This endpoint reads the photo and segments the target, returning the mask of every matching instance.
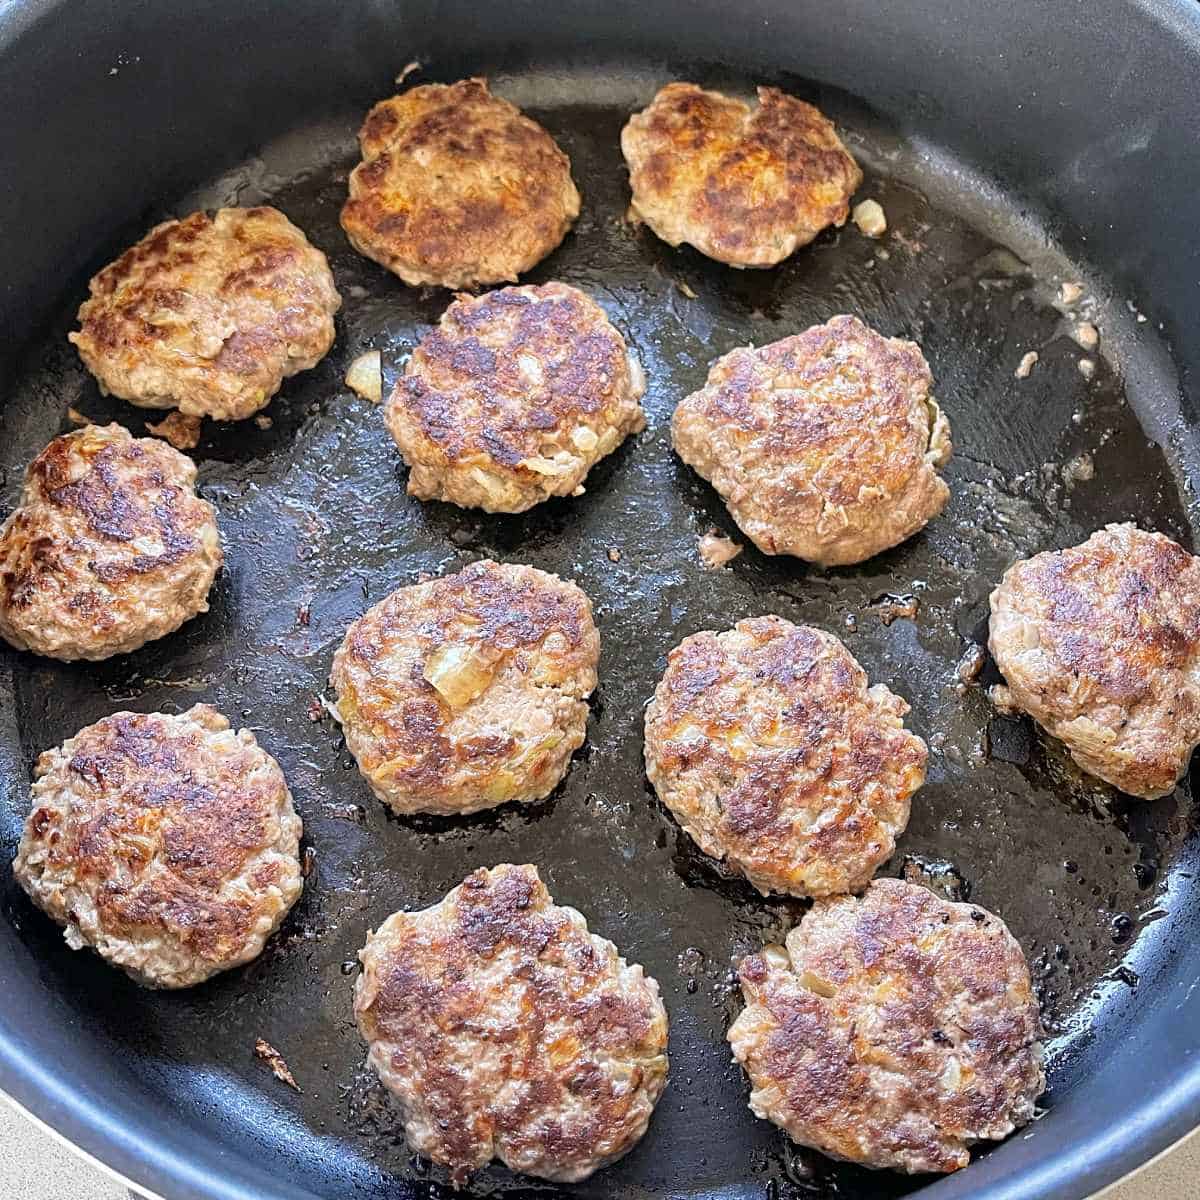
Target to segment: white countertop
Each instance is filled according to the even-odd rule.
[[[0,1101],[0,1196],[23,1200],[127,1200],[127,1190],[47,1136],[4,1103]],[[1200,1193],[1200,1137],[1194,1135],[1133,1178],[1104,1193],[1104,1200],[1195,1200]]]

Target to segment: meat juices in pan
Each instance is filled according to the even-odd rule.
[[[315,990],[340,969],[350,925],[359,945],[365,922],[440,894],[464,873],[463,858],[572,864],[597,927],[612,929],[674,994],[671,1005],[697,1032],[680,1047],[676,1073],[696,1080],[696,1097],[730,1100],[728,1077],[711,1070],[711,1052],[726,1030],[720,969],[794,924],[794,907],[709,872],[703,856],[656,805],[641,803],[640,741],[633,729],[668,649],[694,628],[725,629],[738,614],[776,610],[795,622],[839,630],[857,615],[846,641],[873,677],[893,682],[916,709],[910,725],[931,739],[931,781],[918,796],[904,850],[955,861],[963,879],[1022,936],[1051,1020],[1070,1021],[1076,993],[1102,977],[1124,953],[1106,934],[1115,909],[1136,915],[1152,898],[1140,870],[1168,869],[1179,838],[1155,805],[1127,827],[1090,804],[1101,792],[1073,776],[1065,782],[1047,773],[1038,741],[1001,751],[984,734],[991,713],[980,693],[942,694],[984,611],[986,592],[1014,559],[1082,540],[1091,528],[1122,517],[1132,487],[1144,521],[1184,539],[1187,525],[1163,452],[1146,444],[1121,380],[1100,359],[1088,388],[1073,367],[1042,404],[1034,392],[1054,368],[1050,353],[1021,387],[1033,402],[1009,411],[1015,435],[985,443],[977,411],[995,397],[989,363],[956,347],[1041,345],[1048,313],[1031,281],[1054,273],[1039,261],[1026,276],[981,279],[994,244],[957,215],[888,178],[872,181],[888,212],[888,237],[870,245],[852,230],[771,273],[730,272],[600,219],[584,223],[555,258],[554,276],[604,299],[655,385],[645,403],[657,430],[719,349],[788,337],[829,315],[824,296],[886,330],[919,330],[964,448],[945,515],[901,548],[859,569],[805,582],[803,565],[747,552],[723,572],[698,573],[693,534],[723,520],[717,500],[651,436],[594,466],[587,497],[500,519],[406,502],[378,426],[313,375],[289,383],[271,438],[213,430],[205,478],[235,534],[232,577],[256,582],[214,602],[215,619],[186,626],[159,680],[120,660],[96,674],[15,660],[21,728],[75,729],[64,706],[109,711],[115,694],[161,708],[195,680],[254,708],[255,720],[308,747],[315,729],[297,698],[322,689],[329,655],[304,650],[334,643],[363,596],[379,597],[420,572],[443,572],[452,553],[524,561],[585,581],[605,630],[607,664],[591,742],[555,800],[534,810],[515,804],[472,823],[449,819],[395,821],[368,804],[353,827],[314,804],[322,866],[308,885],[325,927],[301,955],[279,954],[256,977],[256,998],[286,1010],[287,1052],[305,1086],[300,1048],[335,1042],[339,1088],[352,1084],[360,1051],[352,1031],[331,1028]],[[336,223],[345,148],[280,189],[279,204],[322,245],[332,246],[338,281],[349,281],[344,338],[324,376],[342,374],[336,355],[382,344],[388,369],[429,330],[443,304],[396,286],[342,246]],[[743,1182],[748,1156],[763,1146],[771,1182],[793,1157],[781,1138],[768,1144],[730,1105],[662,1105],[651,1131],[678,1147],[695,1128],[708,1166],[682,1154],[678,1177]],[[629,105],[619,110],[563,107],[554,119],[598,213],[618,214],[627,198],[615,141]],[[341,1144],[321,1143],[331,1177],[375,1180],[375,1154],[386,1177],[417,1175],[402,1144],[381,1136],[353,1097],[343,1100]],[[61,418],[61,383],[76,384],[76,367],[49,349],[41,367],[19,380],[14,405],[42,405],[48,431]],[[183,1058],[208,1033],[203,1006],[154,1013],[165,1044]],[[307,786],[340,799],[353,784],[329,725]],[[1058,457],[1095,453],[1098,485],[1073,474],[1069,510],[1041,468],[1050,444]],[[893,1194],[904,1182],[870,1181],[819,1162],[810,1188]],[[1058,889],[1054,907],[1003,864],[1025,854]],[[308,1088],[291,1101],[312,1128],[329,1117],[329,1098]],[[87,1001],[99,1029],[122,1031],[130,1018],[101,995]],[[885,626],[878,597],[919,581],[901,618]],[[682,940],[661,931],[687,931],[688,953],[704,965],[683,984],[674,978]],[[247,1047],[210,1046],[213,1063],[237,1076]],[[127,411],[87,392],[85,410],[128,420]],[[280,612],[279,596],[297,596],[297,629]],[[1033,261],[1025,240],[1014,223],[1011,248]],[[614,1168],[613,1183],[622,1187],[633,1169]],[[1067,1060],[1056,1079],[1079,1082]],[[997,369],[1010,384],[1015,355]],[[267,652],[247,662],[247,645]],[[1100,885],[1104,907],[1087,898]]]

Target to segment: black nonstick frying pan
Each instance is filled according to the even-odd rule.
[[[352,1024],[353,959],[367,932],[395,908],[430,904],[479,864],[536,861],[558,901],[575,905],[661,982],[672,1019],[672,1080],[645,1140],[625,1161],[570,1190],[487,1170],[474,1193],[646,1197],[1081,1198],[1159,1151],[1200,1121],[1200,887],[1191,782],[1157,803],[1134,803],[1087,779],[1025,721],[997,716],[980,685],[960,687],[955,664],[986,639],[987,593],[1016,556],[1077,541],[1107,521],[1132,519],[1194,545],[1200,403],[1200,6],[1183,0],[988,0],[513,3],[95,0],[87,4],[21,0],[0,7],[0,263],[0,482],[11,505],[24,463],[78,411],[141,431],[147,414],[100,396],[64,339],[89,274],[164,216],[231,203],[273,202],[327,252],[345,302],[334,353],[271,404],[272,425],[208,426],[197,450],[202,492],[218,506],[229,558],[207,615],[136,654],[98,665],[62,665],[11,652],[0,655],[0,858],[12,859],[36,753],[116,708],[181,709],[205,699],[254,730],[288,773],[316,860],[303,900],[258,962],[183,994],[150,994],[63,941],[4,872],[0,879],[0,1088],[87,1151],[169,1200],[440,1197],[444,1182],[410,1157]],[[703,858],[651,795],[641,766],[641,713],[669,648],[687,634],[769,610],[840,633],[871,674],[903,694],[932,749],[929,778],[888,874],[903,872],[1002,914],[1029,955],[1052,1040],[1045,1116],[956,1176],[934,1182],[835,1166],[752,1118],[722,1035],[736,1004],[730,961],[794,923],[802,904],[762,898]],[[383,348],[388,377],[449,297],[407,288],[350,250],[336,222],[360,117],[410,59],[425,64],[414,82],[479,74],[542,121],[570,154],[585,206],[577,228],[532,279],[561,279],[589,290],[630,338],[648,371],[650,428],[593,471],[585,497],[493,518],[406,499],[403,472],[376,410],[340,385],[347,362],[367,346]],[[604,645],[590,734],[565,783],[547,802],[456,821],[391,819],[370,796],[315,698],[347,622],[395,586],[485,554],[574,576],[594,597]],[[824,573],[748,550],[725,571],[702,570],[695,538],[712,524],[737,536],[716,496],[670,454],[670,409],[731,346],[790,334],[841,311],[922,343],[955,434],[950,507],[924,534],[859,568]],[[874,243],[848,225],[769,272],[734,272],[626,226],[627,183],[617,143],[621,123],[671,77],[738,90],[773,82],[821,105],[840,125],[892,227]],[[1084,355],[1056,298],[1062,281],[1083,283],[1082,313],[1103,331],[1099,354]],[[284,1054],[302,1091],[280,1085],[252,1052],[260,1036]],[[1028,350],[1041,356],[1026,380],[1013,375]]]

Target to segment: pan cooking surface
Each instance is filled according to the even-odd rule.
[[[899,1197],[923,1182],[831,1164],[752,1116],[723,1035],[737,1004],[731,962],[794,924],[803,902],[765,898],[700,854],[653,797],[642,767],[641,715],[671,647],[688,634],[770,611],[838,633],[867,669],[913,705],[908,724],[931,744],[929,776],[887,875],[908,870],[952,898],[968,897],[1002,915],[1028,953],[1051,1038],[1048,1103],[1086,1080],[1091,1022],[1143,980],[1191,822],[1189,786],[1154,804],[1128,802],[1081,774],[1025,720],[997,717],[980,686],[961,686],[956,667],[986,636],[987,595],[1014,558],[1078,541],[1107,521],[1133,519],[1192,545],[1187,510],[1167,453],[1139,425],[1165,436],[1154,335],[1117,296],[1099,309],[1106,345],[1120,344],[1118,377],[1102,356],[1089,383],[1054,297],[1058,282],[1079,275],[1010,204],[982,205],[971,179],[902,144],[848,98],[779,79],[838,119],[890,224],[887,238],[873,243],[848,225],[769,272],[736,272],[629,227],[619,128],[670,74],[497,77],[495,87],[541,120],[571,156],[585,211],[561,249],[527,278],[570,282],[593,294],[632,343],[646,368],[649,428],[592,471],[584,497],[497,517],[406,498],[403,467],[375,408],[342,387],[346,365],[368,346],[385,351],[385,388],[449,295],[409,289],[349,249],[337,222],[361,111],[349,111],[296,133],[192,196],[172,198],[97,252],[97,267],[156,220],[203,206],[273,202],[328,254],[344,301],[336,348],[318,368],[291,381],[267,411],[273,425],[204,426],[199,490],[218,507],[228,557],[206,615],[132,656],[89,666],[10,655],[23,762],[116,708],[181,710],[203,699],[254,730],[286,770],[316,861],[301,902],[258,962],[185,993],[148,994],[89,954],[71,953],[5,874],[3,908],[41,958],[46,988],[80,996],[81,1020],[126,1047],[127,1070],[154,1081],[164,1105],[258,1160],[292,1193],[377,1197],[441,1189],[441,1175],[409,1156],[388,1098],[367,1069],[350,1010],[357,949],[394,909],[432,904],[476,865],[537,862],[557,902],[574,905],[660,982],[671,1017],[671,1081],[645,1139],[627,1159],[571,1190],[590,1196],[749,1192],[779,1196]],[[317,699],[346,624],[393,588],[485,556],[529,563],[577,580],[593,598],[604,647],[588,737],[565,782],[547,802],[456,820],[391,818],[371,796]],[[844,311],[923,345],[954,434],[950,506],[921,536],[857,568],[823,572],[748,548],[725,571],[702,570],[695,543],[711,525],[743,543],[715,493],[670,454],[669,417],[676,400],[703,383],[709,362],[736,345],[775,340]],[[25,461],[66,425],[67,406],[140,432],[149,414],[100,396],[64,339],[84,287],[76,281],[56,325],[34,349],[0,420],[4,500],[12,505]],[[252,1052],[261,1036],[284,1055],[302,1091],[280,1085]],[[476,1193],[556,1190],[489,1168],[471,1186]],[[14,852],[28,792],[0,822],[6,859]],[[1013,374],[1027,350],[1041,356],[1027,380]]]

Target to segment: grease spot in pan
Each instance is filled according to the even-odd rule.
[[[569,151],[585,203],[579,227],[531,279],[562,279],[590,291],[629,337],[647,370],[649,427],[594,470],[584,496],[506,519],[413,502],[377,409],[343,388],[346,365],[367,347],[383,351],[386,388],[449,297],[408,288],[350,250],[336,222],[361,114],[348,112],[302,130],[157,216],[229,202],[275,202],[328,254],[345,302],[334,352],[316,369],[292,380],[270,407],[271,427],[206,425],[197,451],[203,493],[218,505],[229,557],[205,616],[132,657],[86,667],[11,657],[23,762],[118,706],[179,708],[202,698],[250,723],[287,772],[320,865],[286,928],[258,962],[184,995],[146,994],[62,941],[7,882],[2,906],[43,960],[46,981],[162,1091],[165,1105],[248,1146],[281,1178],[301,1178],[328,1195],[395,1196],[398,1177],[419,1194],[442,1194],[439,1176],[409,1155],[388,1099],[365,1070],[351,1011],[355,951],[394,908],[432,904],[476,865],[535,860],[559,902],[571,904],[664,984],[672,1017],[672,1081],[643,1144],[574,1195],[632,1196],[753,1188],[783,1197],[898,1197],[916,1182],[831,1164],[751,1116],[723,1034],[739,1003],[730,968],[737,957],[783,935],[805,910],[803,901],[764,898],[696,850],[644,784],[641,716],[670,648],[687,634],[769,610],[837,632],[871,673],[912,703],[911,725],[931,743],[929,779],[887,874],[909,868],[1002,914],[1029,954],[1052,1037],[1050,1103],[1086,1071],[1090,1025],[1116,1003],[1152,988],[1154,939],[1174,936],[1170,914],[1186,882],[1172,869],[1192,828],[1190,789],[1151,804],[1131,804],[1080,773],[1025,720],[997,716],[985,696],[995,668],[984,661],[977,686],[963,689],[957,670],[986,644],[987,595],[1014,557],[1075,541],[1105,521],[1132,518],[1191,543],[1188,521],[1170,456],[1138,424],[1165,438],[1170,415],[1127,381],[1157,379],[1159,349],[1133,315],[1087,284],[1104,337],[1092,380],[1082,378],[1056,302],[1060,282],[1082,277],[1044,238],[960,171],[941,170],[846,97],[795,86],[840,116],[890,224],[881,242],[834,230],[774,272],[733,272],[628,226],[618,130],[659,80],[633,74],[597,80],[556,75],[498,78],[497,89],[527,103]],[[528,562],[578,580],[594,598],[604,647],[588,742],[559,791],[544,804],[455,821],[390,818],[352,769],[335,723],[309,717],[346,624],[393,587],[485,555]],[[920,537],[860,567],[825,574],[748,548],[722,572],[705,572],[694,556],[696,537],[713,526],[743,542],[713,492],[671,456],[667,423],[676,400],[703,381],[709,361],[737,344],[777,339],[843,310],[923,345],[954,434],[950,506]],[[82,288],[64,294],[61,320],[26,355],[0,420],[0,478],[11,501],[25,461],[66,424],[68,407],[141,430],[148,415],[99,395],[64,340]],[[243,1049],[259,1036],[285,1048],[305,1094],[267,1088]],[[471,1190],[519,1195],[554,1191],[489,1169]],[[11,854],[24,811],[0,813],[3,850]],[[919,597],[915,610],[884,622],[878,600]],[[1013,379],[1014,364],[1035,348],[1040,362],[1026,380]],[[605,105],[577,104],[600,81]]]

